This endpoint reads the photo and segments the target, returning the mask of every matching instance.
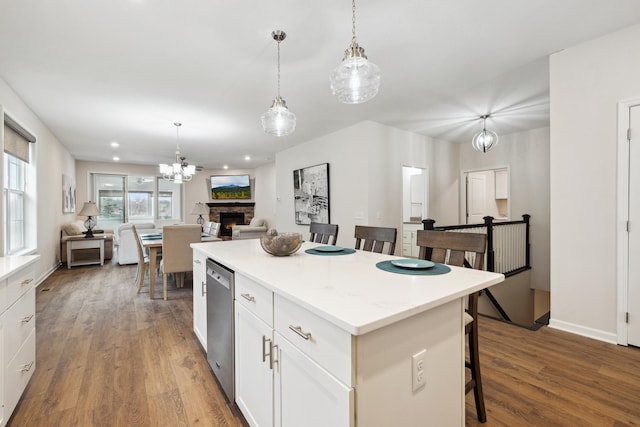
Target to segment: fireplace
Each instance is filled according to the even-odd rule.
[[[221,225],[220,229],[220,236],[232,236],[232,227],[236,225],[244,225],[245,218],[245,214],[242,212],[220,212],[220,221]]]

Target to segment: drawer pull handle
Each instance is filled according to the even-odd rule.
[[[312,336],[313,335],[309,332],[305,332],[303,331],[301,326],[297,326],[289,325],[289,329],[291,330],[301,337],[306,340],[310,340]]]
[[[30,315],[23,317],[21,320],[22,323],[27,323],[31,321],[34,316],[35,315],[31,314]]]
[[[30,284],[34,279],[32,278],[28,278],[30,279],[26,279],[21,282],[21,285],[25,285]]]
[[[201,264],[201,261],[197,259],[193,261],[195,262],[193,263],[197,264]]]
[[[25,373],[30,371],[34,364],[34,362],[33,361],[28,364],[23,365],[19,372]]]
[[[201,289],[201,293],[203,297],[206,295],[206,282],[202,281],[201,284],[202,284]]]
[[[254,298],[251,294],[245,293],[246,294],[241,294],[242,297],[251,302],[255,302],[255,296]]]

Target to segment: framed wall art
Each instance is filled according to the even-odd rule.
[[[76,197],[76,191],[74,179],[70,175],[62,174],[63,204],[63,213],[75,213]]]
[[[330,223],[329,182],[329,164],[325,163],[293,171],[295,219],[296,224],[307,225],[312,222],[325,223]]]

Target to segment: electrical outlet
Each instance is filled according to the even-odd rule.
[[[426,349],[422,349],[422,350],[412,356],[411,360],[412,364],[412,391],[416,391],[422,387],[426,386],[425,360],[426,356]]]

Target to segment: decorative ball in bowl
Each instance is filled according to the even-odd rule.
[[[265,235],[261,236],[260,241],[262,247],[266,252],[275,256],[288,256],[298,251],[302,244],[302,234],[295,232],[283,232],[279,233],[274,229],[269,229]]]

